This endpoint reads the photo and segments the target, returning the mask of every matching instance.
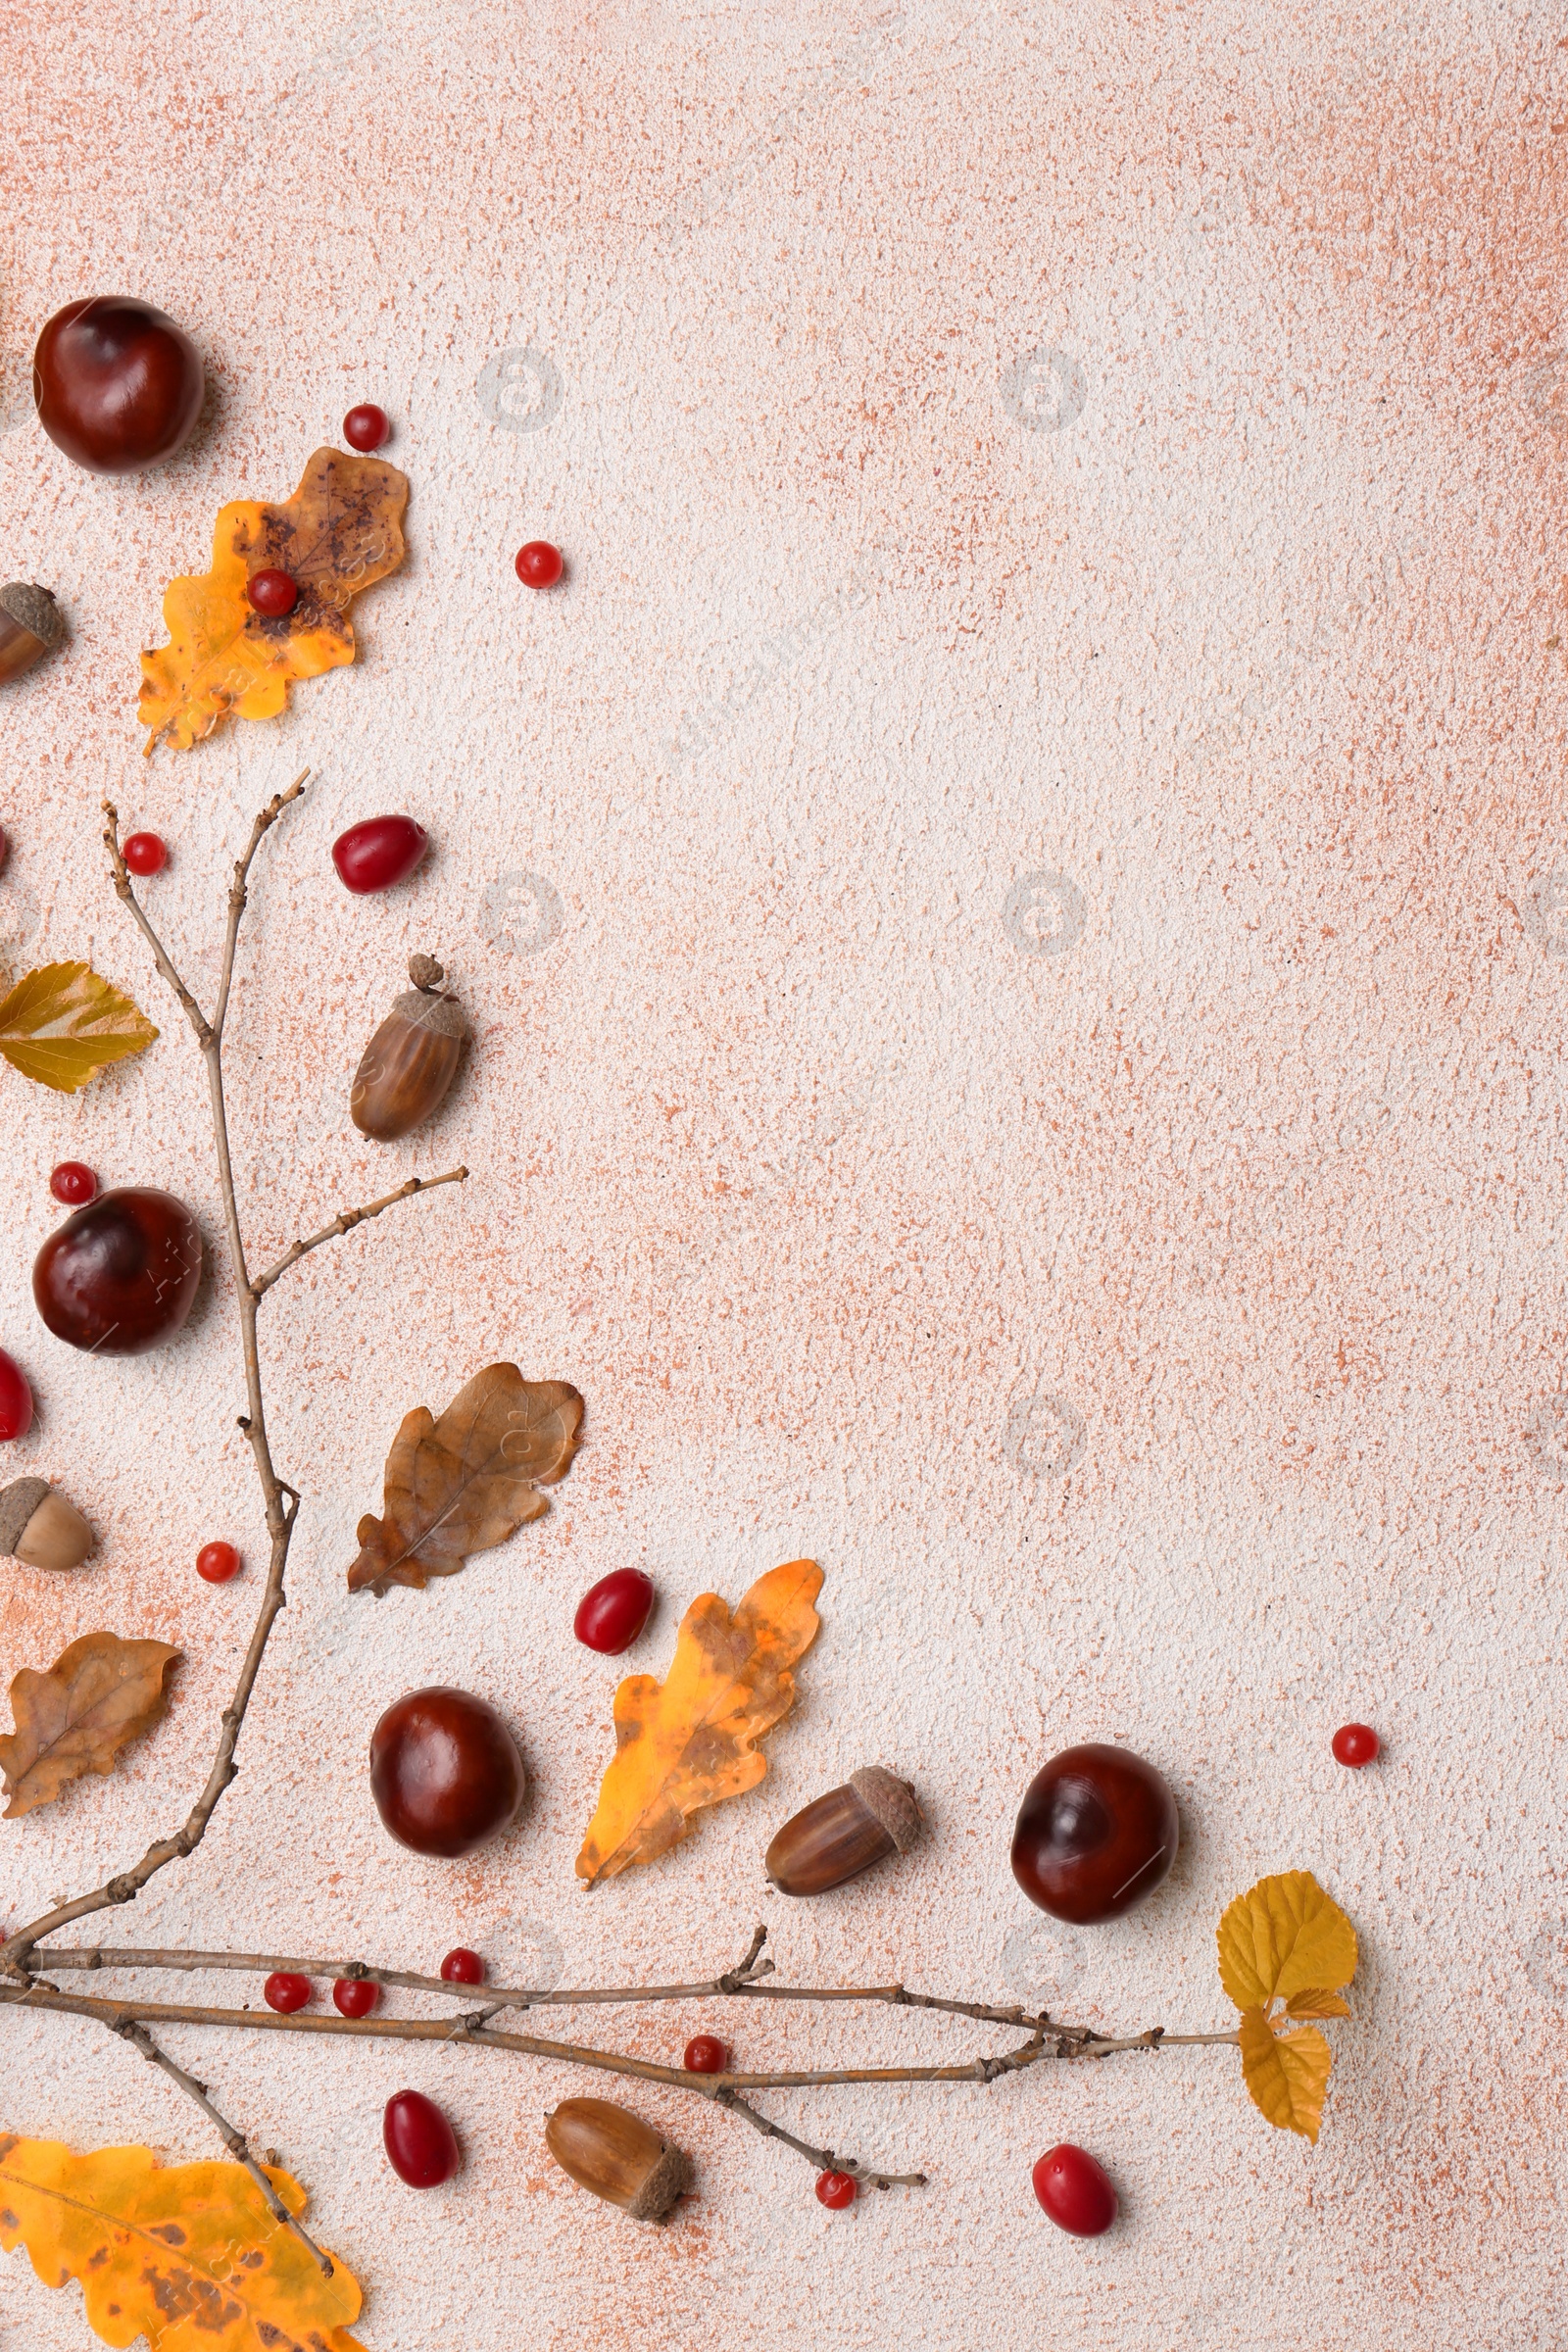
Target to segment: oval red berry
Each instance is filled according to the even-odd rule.
[[[367,454],[378,448],[388,439],[389,423],[385,412],[376,404],[362,404],[351,409],[344,417],[342,428],[344,440],[355,450]]]
[[[383,2136],[385,2151],[395,2173],[406,2184],[422,2189],[440,2184],[452,2177],[459,2168],[460,2154],[452,2126],[441,2110],[423,2094],[407,2088],[389,2099],[384,2110]]]
[[[366,2017],[376,2005],[380,1996],[380,1987],[375,1982],[362,1979],[339,1979],[334,1981],[332,1994],[334,2005],[343,2016],[353,2019]]]
[[[1340,1728],[1332,1738],[1332,1752],[1340,1764],[1359,1770],[1377,1759],[1381,1749],[1381,1741],[1376,1732],[1364,1724],[1350,1723]]]
[[[390,888],[408,878],[420,863],[428,848],[428,833],[413,819],[402,814],[386,814],[360,821],[339,836],[332,846],[332,861],[344,886],[357,895],[368,895]]]
[[[590,1589],[579,1604],[574,1619],[574,1634],[580,1642],[601,1654],[615,1655],[629,1647],[644,1631],[656,1593],[651,1580],[639,1570],[625,1569],[612,1573]]]
[[[241,1557],[237,1549],[226,1542],[217,1541],[204,1545],[198,1552],[196,1563],[197,1574],[204,1581],[215,1584],[227,1583],[237,1574],[241,1564]]]
[[[685,2071],[713,2075],[724,2073],[728,2065],[728,2052],[725,2043],[715,2035],[700,2034],[692,2038],[686,2046],[684,2057]]]
[[[162,839],[154,833],[142,831],[131,834],[123,841],[122,853],[127,869],[139,877],[149,877],[162,870],[168,859],[168,850]]]
[[[264,1999],[269,2007],[281,2014],[291,2014],[305,2007],[311,1996],[312,1988],[310,1980],[302,1974],[279,1971],[270,1974],[264,1984]]]
[[[858,2192],[858,2184],[854,2177],[841,2171],[828,2171],[819,2175],[815,2183],[815,2193],[818,2201],[831,2210],[844,2210],[855,2203]]]
[[[50,1175],[50,1191],[55,1200],[73,1207],[87,1205],[96,1197],[98,1186],[94,1172],[83,1163],[68,1161],[57,1164]]]
[[[30,1387],[22,1371],[8,1352],[0,1348],[0,1441],[12,1441],[25,1436],[32,1425],[34,1406]]]
[[[1034,2189],[1042,2209],[1061,2230],[1080,2237],[1093,2237],[1107,2231],[1117,2218],[1118,2202],[1114,2186],[1101,2165],[1085,2149],[1063,2142],[1043,2155],[1031,2170]]]
[[[485,1973],[485,1963],[479,1954],[466,1947],[458,1947],[446,1954],[441,1963],[439,1973],[443,1982],[475,1984],[483,1984]]]
[[[526,543],[519,551],[515,559],[515,567],[518,578],[526,585],[537,590],[549,589],[560,581],[564,573],[564,559],[560,550],[551,543],[537,540]]]
[[[253,574],[248,582],[247,595],[253,609],[264,617],[283,617],[293,612],[299,600],[299,585],[287,571],[275,568],[265,568]]]

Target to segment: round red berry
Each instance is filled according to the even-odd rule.
[[[312,1987],[310,1980],[302,1974],[278,1971],[269,1975],[264,1985],[264,1998],[270,2008],[281,2014],[290,2014],[303,2009],[311,1997]]]
[[[641,1571],[622,1568],[602,1579],[583,1597],[575,1613],[573,1630],[578,1641],[601,1654],[617,1655],[638,1639],[646,1625],[655,1597],[654,1583]]]
[[[299,600],[299,584],[285,571],[275,568],[264,568],[251,576],[247,590],[249,601],[256,612],[266,617],[284,617],[293,611]]]
[[[466,1947],[457,1947],[448,1953],[441,1962],[439,1974],[444,1982],[477,1985],[484,1982],[485,1964],[480,1955]]]
[[[0,1348],[0,1441],[11,1441],[26,1436],[33,1418],[33,1397],[25,1377],[9,1353]]]
[[[1366,1725],[1352,1722],[1342,1726],[1332,1738],[1332,1753],[1341,1764],[1358,1770],[1375,1761],[1380,1752],[1381,1742],[1376,1732]]]
[[[698,2034],[687,2043],[684,2055],[685,2071],[703,2074],[720,2074],[727,2070],[729,2054],[725,2043],[717,2037],[710,2034]]]
[[[122,846],[122,855],[127,870],[140,877],[152,876],[162,870],[168,859],[168,850],[162,839],[152,832],[136,832],[127,837]]]
[[[406,2088],[388,2100],[384,2113],[383,2137],[387,2157],[398,2177],[411,2186],[421,2188],[437,2185],[451,2178],[460,2165],[460,2153],[450,2122],[434,2103],[417,2091]]]
[[[1044,2212],[1063,2230],[1080,2237],[1098,2236],[1109,2229],[1117,2218],[1118,2202],[1114,2186],[1101,2165],[1085,2150],[1067,2142],[1053,2148],[1038,2160],[1032,2171],[1033,2189]]]
[[[197,1575],[209,1583],[220,1584],[228,1582],[237,1574],[241,1564],[241,1555],[231,1544],[223,1541],[215,1541],[203,1546],[198,1553],[196,1563]]]
[[[58,1164],[51,1173],[49,1190],[58,1202],[74,1207],[90,1203],[96,1197],[98,1186],[94,1172],[83,1163],[68,1161]]]
[[[389,423],[385,412],[376,404],[362,404],[350,409],[343,420],[343,437],[350,447],[363,453],[368,453],[380,447],[388,439]]]
[[[343,2016],[353,2019],[366,2017],[376,2006],[380,1996],[380,1986],[372,1981],[362,1979],[339,1979],[334,1981],[332,1994],[334,2005]]]
[[[815,2194],[821,2204],[833,2211],[846,2209],[855,2202],[858,2194],[858,2183],[854,2177],[844,2172],[834,2170],[819,2174],[815,2183]]]
[[[549,589],[560,581],[564,570],[564,559],[560,550],[549,542],[537,540],[526,543],[519,551],[515,559],[515,567],[518,578],[526,585],[537,590]]]
[[[387,814],[361,820],[338,837],[331,848],[332,860],[342,882],[355,895],[371,895],[402,882],[420,864],[428,847],[428,834],[416,820],[402,814]]]

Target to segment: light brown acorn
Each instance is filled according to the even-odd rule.
[[[12,582],[0,587],[0,684],[23,673],[48,655],[64,634],[64,618],[51,591],[29,583]]]
[[[874,1765],[856,1771],[848,1782],[814,1800],[783,1825],[768,1845],[764,1865],[767,1878],[781,1893],[795,1897],[811,1896],[842,1886],[894,1852],[906,1853],[917,1838],[923,1818],[911,1787],[889,1771]]]
[[[46,1570],[70,1570],[81,1564],[96,1548],[96,1539],[83,1517],[42,1478],[26,1477],[0,1489],[0,1553]]]
[[[408,964],[413,988],[396,999],[392,1010],[370,1039],[356,1072],[351,1094],[351,1115],[358,1130],[376,1141],[396,1141],[435,1113],[451,1087],[468,1032],[466,1019],[456,998],[442,989],[443,966],[428,955],[415,955]]]
[[[552,2156],[578,2184],[641,2221],[662,2221],[693,2180],[690,2159],[630,2111],[602,2098],[580,2097],[564,2100],[546,2118],[546,2140]]]

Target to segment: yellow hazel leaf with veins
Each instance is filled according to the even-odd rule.
[[[1301,2133],[1315,2145],[1333,2058],[1327,2039],[1312,2027],[1277,2036],[1260,2007],[1248,2007],[1241,2015],[1239,2036],[1245,2082],[1254,2104],[1273,2126]]]
[[[364,2352],[346,2328],[359,2317],[363,2298],[356,2278],[334,2257],[331,2277],[324,2277],[307,2247],[272,2216],[252,2177],[238,2164],[218,2160],[162,2168],[148,2148],[131,2145],[76,2154],[62,2143],[0,2134],[0,2245],[8,2252],[24,2243],[37,2278],[50,2288],[80,2282],[88,2323],[99,2338],[122,2352],[144,2335],[152,2352]],[[269,2165],[267,2172],[283,2204],[297,2217],[308,2203],[306,2192],[287,2173]]]
[[[286,707],[289,685],[353,662],[357,647],[346,610],[355,595],[399,568],[405,552],[401,525],[409,488],[407,477],[381,460],[323,447],[313,453],[294,496],[279,505],[241,500],[222,507],[216,521],[212,567],[206,575],[177,577],[166,589],[163,610],[170,645],[143,654],[138,718],[150,729],[146,752],[160,742],[186,751],[234,713],[250,720],[277,715]],[[298,603],[287,615],[266,616],[253,610],[246,590],[256,572],[270,569],[285,571],[299,587]]]
[[[766,1759],[755,1744],[795,1703],[794,1666],[811,1643],[820,1623],[813,1607],[823,1577],[814,1561],[797,1560],[766,1573],[752,1586],[733,1613],[716,1593],[702,1594],[688,1609],[679,1629],[674,1659],[662,1686],[651,1676],[629,1677],[618,1686],[612,1708],[618,1747],[604,1776],[599,1800],[575,1871],[590,1886],[662,1854],[689,1835],[694,1813],[752,1788],[766,1775]]]
[[[1292,1996],[1286,2006],[1286,2013],[1292,2020],[1348,2017],[1351,2013],[1348,2005],[1339,1993],[1318,1987],[1305,1990]]]
[[[24,975],[0,1002],[0,1054],[24,1076],[59,1092],[75,1093],[111,1064],[143,1051],[160,1033],[130,999],[78,960],[42,966]]]
[[[1291,1872],[1265,1878],[1228,1906],[1217,1928],[1220,1976],[1224,1988],[1239,2009],[1265,2008],[1274,1998],[1288,2002],[1299,1992],[1340,1987],[1353,1977],[1358,1955],[1354,1927],[1309,1872]]]

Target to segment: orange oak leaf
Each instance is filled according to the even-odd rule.
[[[603,1778],[598,1805],[574,1868],[589,1886],[662,1854],[690,1834],[693,1814],[755,1787],[766,1776],[766,1759],[754,1743],[790,1710],[796,1694],[792,1668],[808,1648],[820,1625],[813,1606],[823,1580],[815,1562],[801,1559],[776,1568],[755,1582],[733,1613],[716,1593],[702,1594],[690,1605],[679,1628],[674,1658],[662,1686],[651,1676],[627,1677],[616,1690],[612,1710],[618,1747]]]
[[[166,1710],[165,1677],[180,1650],[151,1639],[122,1640],[109,1632],[96,1632],[72,1642],[46,1673],[24,1668],[11,1680],[10,1698],[16,1729],[0,1740],[0,1770],[4,1773],[5,1819],[18,1818],[55,1799],[68,1783],[85,1774],[109,1775],[122,1749],[159,1720]]]
[[[405,1416],[389,1452],[384,1475],[383,1518],[367,1513],[356,1530],[361,1551],[347,1572],[349,1589],[383,1593],[394,1584],[423,1589],[430,1577],[457,1573],[467,1556],[505,1542],[520,1526],[546,1513],[550,1502],[538,1490],[564,1477],[576,1450],[584,1401],[577,1390],[562,1382],[527,1382],[513,1363],[490,1364],[466,1384],[437,1421],[423,1406]]]
[[[152,2352],[364,2352],[347,2330],[362,2309],[361,2287],[339,2257],[325,2278],[298,2236],[278,2223],[243,2166],[219,2160],[163,2168],[145,2146],[118,2146],[78,2155],[62,2143],[0,2133],[0,2244],[8,2253],[23,2242],[39,2280],[50,2289],[79,2281],[88,2325],[104,2342],[123,2349],[144,2335]],[[286,2171],[264,2167],[287,2211],[298,2216],[307,2205],[307,2193]]]
[[[409,489],[407,477],[381,460],[323,447],[311,456],[297,491],[282,505],[241,500],[222,507],[216,521],[212,569],[205,575],[174,578],[166,590],[163,609],[170,645],[143,654],[138,718],[150,729],[146,752],[160,742],[187,750],[233,713],[252,720],[273,716],[285,709],[290,684],[355,661],[355,637],[346,612],[354,596],[399,568],[405,551],[401,525]],[[298,585],[298,602],[287,615],[267,617],[252,609],[246,589],[256,571],[284,570]]]

